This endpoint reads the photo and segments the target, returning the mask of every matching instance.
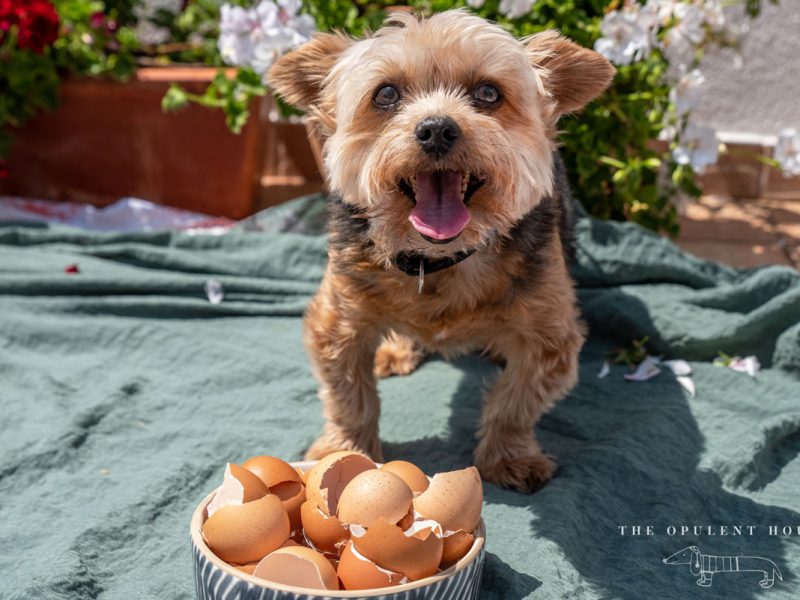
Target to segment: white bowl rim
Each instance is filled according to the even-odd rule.
[[[465,569],[478,557],[485,542],[485,526],[482,517],[473,532],[474,542],[468,553],[454,565],[435,575],[405,584],[369,590],[323,590],[299,587],[275,583],[250,575],[233,567],[218,557],[212,552],[203,539],[201,532],[206,507],[216,493],[215,489],[202,500],[194,512],[190,524],[190,534],[193,543],[207,560],[226,573],[257,587],[293,593],[324,597],[363,598],[382,596],[428,586],[448,578]],[[307,470],[318,461],[296,461],[288,463],[293,467]]]

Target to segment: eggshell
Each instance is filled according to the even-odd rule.
[[[474,543],[474,535],[462,531],[458,531],[448,536],[443,538],[443,548],[440,568],[444,569],[453,565],[464,556],[465,556]]]
[[[261,480],[249,471],[235,464],[227,463],[222,485],[218,488],[216,493],[207,507],[207,513],[209,517],[225,505],[240,505],[263,497],[268,493],[268,489]]]
[[[304,470],[298,467],[295,467],[295,471],[297,472],[305,486],[307,477],[307,472],[303,471]]]
[[[424,529],[412,535],[406,535],[398,526],[379,520],[370,525],[363,536],[357,537],[354,532],[352,540],[355,547],[361,554],[382,568],[405,575],[409,580],[414,581],[436,574],[442,557],[443,541],[430,529]]]
[[[276,495],[269,494],[260,499],[238,505],[229,505],[221,508],[205,521],[202,528],[202,534],[212,551],[223,560],[243,565],[257,561],[283,544],[289,537],[289,519],[281,501]]]
[[[287,481],[271,487],[269,491],[280,498],[289,517],[291,530],[296,532],[301,526],[301,518],[300,509],[302,504],[306,501],[305,488],[301,482]]]
[[[381,519],[393,524],[401,520],[408,512],[412,504],[413,493],[406,483],[399,477],[393,473],[381,470],[367,470],[354,477],[344,489],[339,499],[337,516],[342,523],[349,524],[367,525]]]
[[[366,456],[356,452],[342,451],[330,454],[319,461],[308,473],[306,479],[306,497],[317,505],[327,516],[336,515],[340,495],[349,482],[360,473],[377,468],[374,462]]]
[[[415,465],[406,461],[392,461],[383,465],[381,469],[395,474],[403,480],[415,494],[423,492],[429,487],[429,481],[424,472]]]
[[[426,519],[431,519],[440,523],[446,531],[457,531],[462,530],[469,533],[473,532],[480,519],[483,497],[483,491],[480,477],[477,468],[473,467],[461,470],[437,474],[433,477],[427,490],[413,500],[414,509]]]
[[[336,517],[327,516],[312,501],[306,501],[301,507],[301,519],[304,532],[308,539],[318,550],[332,554],[338,555],[338,545],[349,538],[349,532]]]
[[[361,590],[382,588],[394,586],[403,582],[404,578],[401,574],[389,572],[381,569],[371,561],[353,551],[353,544],[350,540],[346,545],[340,558],[337,573],[345,589],[350,590]]]
[[[269,581],[281,584],[306,588],[325,590],[339,590],[338,578],[335,570],[329,561],[321,554],[309,548],[297,546],[278,549],[264,557],[258,564],[253,575]]]
[[[240,565],[232,564],[235,568],[247,574],[252,575],[258,563],[254,562],[246,565]]]
[[[281,483],[292,481],[303,483],[301,477],[293,467],[286,462],[276,457],[260,455],[252,457],[243,463],[241,466],[250,471],[258,477],[269,489]]]

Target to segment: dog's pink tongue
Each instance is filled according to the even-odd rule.
[[[417,174],[416,183],[416,205],[409,216],[409,220],[414,228],[420,233],[431,238],[442,240],[455,237],[462,232],[470,220],[470,213],[464,204],[461,189],[462,176],[460,172],[452,171],[442,171],[438,172],[421,172]]]

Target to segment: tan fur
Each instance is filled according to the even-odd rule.
[[[357,449],[381,459],[378,434],[379,404],[375,376],[409,372],[421,361],[421,348],[449,357],[479,349],[506,366],[486,394],[475,460],[484,478],[521,490],[534,490],[551,477],[556,465],[543,453],[532,433],[535,422],[576,384],[577,356],[585,338],[558,232],[541,241],[546,260],[540,261],[534,285],[523,285],[529,273],[525,255],[508,244],[514,225],[554,191],[553,158],[555,125],[558,115],[578,109],[606,87],[614,70],[603,58],[550,32],[521,43],[499,27],[462,11],[449,11],[424,19],[405,14],[394,15],[388,25],[366,40],[322,37],[290,53],[275,64],[269,78],[278,93],[309,110],[309,117],[325,140],[324,153],[332,191],[366,219],[368,244],[331,242],[328,267],[319,291],[309,307],[305,322],[305,342],[318,378],[326,422],[324,433],[307,452],[312,459],[337,449]],[[471,221],[456,240],[435,246],[421,237],[407,221],[414,204],[398,190],[398,180],[423,169],[453,169],[479,174],[487,180],[469,202]],[[446,115],[455,119],[463,133],[456,147],[440,160],[421,153],[412,133],[416,124],[429,115]],[[477,250],[470,258],[450,268],[426,275],[422,294],[418,294],[418,282],[393,266],[393,259],[399,251],[416,251],[434,259],[468,249]],[[495,110],[478,110],[466,92],[487,81],[501,88],[504,100]],[[390,114],[376,110],[371,103],[375,90],[389,82],[402,90],[402,106]],[[332,241],[348,234],[333,222]]]
[[[376,350],[374,374],[380,378],[396,375],[409,375],[420,363],[424,354],[421,348],[417,346],[412,338],[400,335],[392,330]]]

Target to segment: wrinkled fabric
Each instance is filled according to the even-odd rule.
[[[0,598],[84,600],[88,598],[194,598],[188,524],[193,509],[222,479],[225,463],[264,453],[297,460],[323,426],[316,388],[301,342],[301,316],[326,264],[325,235],[291,220],[292,204],[218,237],[171,232],[100,234],[55,226],[5,225],[0,233]],[[592,334],[581,356],[580,385],[536,426],[543,447],[558,458],[560,468],[554,480],[536,494],[525,495],[484,484],[488,552],[481,599],[598,599],[797,598],[800,583],[800,274],[782,266],[742,272],[694,258],[663,239],[632,225],[581,219],[578,229],[578,259],[574,268],[582,310]],[[430,473],[469,465],[484,388],[499,368],[475,354],[448,363],[433,355],[411,376],[380,381],[385,459],[409,459]],[[596,378],[609,351],[646,335],[653,353],[690,361],[697,394],[691,399],[667,368],[647,383],[625,382],[626,366],[613,365],[607,378]],[[664,565],[661,560],[689,544],[717,556],[752,555],[771,559],[785,579],[762,592],[758,573],[718,573],[709,589],[698,587],[688,565]],[[757,379],[710,363],[720,353],[757,356],[763,368]],[[752,535],[666,534],[668,526],[757,526]],[[210,278],[222,284],[224,301],[212,305],[204,289]],[[653,535],[621,535],[620,526],[653,526]],[[795,527],[793,535],[769,535],[769,525]],[[73,263],[80,273],[64,272]]]

